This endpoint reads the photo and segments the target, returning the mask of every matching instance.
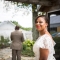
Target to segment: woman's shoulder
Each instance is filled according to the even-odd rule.
[[[53,39],[51,35],[47,34],[45,34],[44,39],[48,42],[49,42],[53,43],[54,47],[56,43]]]
[[[48,39],[52,39],[53,40],[52,36],[49,34],[45,34],[41,37]]]

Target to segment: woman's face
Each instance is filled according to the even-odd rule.
[[[46,22],[44,19],[44,17],[39,17],[36,21],[35,25],[38,31],[42,31],[46,29],[48,24]]]

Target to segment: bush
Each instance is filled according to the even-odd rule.
[[[55,37],[53,38],[55,42],[60,42],[60,37]]]
[[[9,46],[9,42],[8,44],[9,41],[9,38],[4,39],[4,37],[2,36],[0,36],[1,37],[0,42],[0,48],[4,48]]]
[[[56,55],[60,56],[60,37],[55,37],[53,38],[56,43],[55,48],[55,55],[58,56]]]
[[[34,56],[33,50],[33,46],[34,42],[33,40],[26,40],[23,42],[23,46],[22,55],[27,56]]]

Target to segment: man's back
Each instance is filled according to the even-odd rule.
[[[14,49],[20,50],[22,46],[22,42],[24,41],[23,33],[18,30],[15,30],[15,31],[11,33],[11,39],[12,41],[11,48]]]

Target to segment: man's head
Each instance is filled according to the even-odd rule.
[[[19,30],[20,27],[19,26],[15,26],[15,30]]]

